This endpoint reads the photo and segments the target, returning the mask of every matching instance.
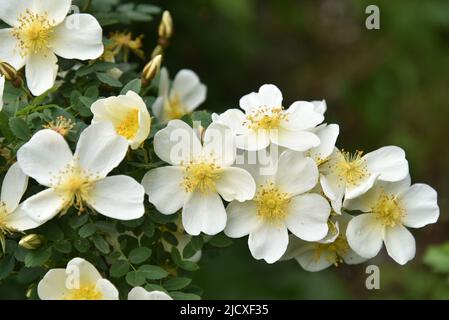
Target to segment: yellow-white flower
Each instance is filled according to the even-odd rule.
[[[32,220],[23,209],[23,206],[19,204],[22,197],[26,190],[28,183],[28,177],[23,172],[17,163],[14,163],[9,169],[4,179],[1,190],[0,203],[0,242],[4,248],[4,239],[5,235],[26,230],[35,228],[42,224],[42,223]]]
[[[0,111],[2,111],[3,107],[3,94],[4,90],[5,80],[4,76],[0,76]]]
[[[160,291],[148,291],[146,290],[142,287],[135,287],[129,292],[128,296],[128,300],[173,300],[169,295],[164,292]]]
[[[139,95],[132,91],[128,91],[125,96],[123,95],[101,99],[92,104],[91,109],[94,116],[92,122],[93,123],[103,122],[104,121],[112,123],[117,133],[125,138],[128,142],[132,149],[137,149],[147,138],[150,132],[151,126],[151,118],[144,101]]]
[[[245,113],[238,109],[231,109],[220,115],[214,114],[213,117],[214,122],[222,123],[232,128],[237,137],[236,142],[238,148],[246,150],[255,151],[266,148],[271,142],[279,146],[298,151],[305,151],[311,148],[316,147],[320,144],[319,137],[311,131],[324,120],[324,111],[322,106],[311,102],[301,101],[294,102],[288,109],[284,109],[282,103],[283,99],[282,94],[276,86],[269,84],[260,87],[258,93],[253,92],[245,96],[240,99],[240,107]]]
[[[18,161],[23,171],[42,185],[49,188],[29,198],[24,202],[23,207],[30,217],[37,221],[47,221],[59,213],[63,213],[73,206],[81,212],[85,210],[87,206],[94,209],[99,213],[105,216],[121,220],[130,220],[140,218],[144,213],[144,188],[132,178],[122,175],[107,177],[108,172],[118,166],[125,156],[128,149],[128,142],[116,133],[111,123],[103,122],[87,127],[81,134],[77,146],[75,154],[73,154],[64,138],[53,130],[46,129],[38,132],[24,145],[20,148],[17,154]]]
[[[85,60],[98,58],[102,55],[104,48],[102,42],[102,30],[98,22],[91,14],[74,14],[67,16],[73,0],[0,0],[0,19],[12,27],[0,30],[0,59],[10,63],[17,71],[26,65],[25,72],[28,86],[33,95],[39,95],[51,88],[54,84],[58,70],[57,59],[56,55],[68,59],[78,59]]]
[[[41,300],[119,300],[119,294],[116,288],[109,280],[102,278],[102,276],[92,264],[81,258],[75,258],[69,261],[65,269],[63,268],[52,269],[47,272],[44,277],[39,283],[37,289],[38,295]]]
[[[255,178],[258,188],[254,199],[241,203],[234,201],[227,206],[228,222],[224,232],[228,236],[232,238],[238,238],[249,234],[248,245],[253,257],[257,259],[263,259],[270,264],[277,261],[284,255],[289,241],[288,230],[301,239],[308,241],[317,241],[323,239],[329,231],[327,222],[330,214],[330,205],[324,197],[313,193],[306,193],[314,188],[318,181],[318,170],[314,161],[310,158],[304,157],[302,153],[287,150],[280,155],[274,175],[263,175],[259,167],[248,168]]]
[[[193,129],[181,120],[171,120],[167,127],[156,134],[154,140],[154,148],[157,155],[160,159],[172,165],[155,169],[148,172],[142,182],[151,203],[163,214],[173,214],[182,208],[182,224],[187,233],[191,235],[198,235],[201,231],[211,236],[220,232],[225,228],[227,216],[221,197],[227,201],[237,200],[242,202],[253,198],[255,191],[255,182],[249,173],[240,168],[232,167],[236,156],[234,137],[229,128],[219,124],[212,124],[205,130],[202,144]]]
[[[163,68],[160,73],[159,96],[154,103],[152,107],[153,115],[162,123],[166,123],[171,120],[175,119],[179,119],[186,114],[189,114],[205,101],[207,90],[206,86],[200,82],[199,78],[193,71],[186,69],[180,70],[175,77],[171,85],[170,82],[168,72],[166,68]]]
[[[410,177],[408,176],[400,182],[384,182],[378,181],[371,190],[359,197],[344,202],[344,208],[350,210],[358,210],[365,213],[355,217],[349,222],[346,235],[350,247],[361,256],[367,258],[371,258],[377,255],[384,242],[388,253],[396,262],[402,265],[414,258],[416,249],[414,237],[406,227],[413,228],[421,228],[428,224],[435,223],[439,216],[439,208],[437,202],[437,191],[425,184],[417,184],[411,185]]]
[[[310,272],[315,272],[323,270],[333,265],[337,266],[342,263],[351,264],[363,263],[366,259],[361,257],[352,250],[349,245],[346,238],[346,230],[348,222],[353,218],[347,214],[343,214],[331,218],[333,228],[330,228],[328,236],[322,240],[313,243],[304,241],[290,234],[289,246],[282,260],[294,259],[300,264],[303,269]]]
[[[409,171],[408,162],[405,157],[405,153],[401,148],[394,146],[387,146],[364,155],[360,150],[353,154],[345,151],[336,149],[328,159],[320,167],[320,182],[325,194],[331,201],[333,209],[339,214],[341,211],[341,206],[343,199],[352,199],[361,195],[369,190],[377,180],[394,182],[402,180],[407,176]]]
[[[339,134],[339,126],[336,124],[323,124],[312,130],[319,138],[320,142],[319,146],[313,148],[305,152],[305,154],[315,160],[316,163],[319,168],[325,163],[329,160],[329,158],[334,151],[337,138]]]

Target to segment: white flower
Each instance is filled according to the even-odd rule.
[[[276,86],[270,84],[261,86],[258,93],[253,92],[245,96],[240,99],[240,107],[246,112],[244,113],[238,109],[231,109],[220,115],[213,115],[214,122],[222,123],[230,127],[237,136],[237,147],[244,150],[256,151],[266,148],[271,142],[279,146],[285,147],[297,151],[304,151],[317,146],[321,143],[318,136],[310,131],[324,120],[322,110],[317,111],[315,106],[312,102],[298,101],[294,102],[288,109],[284,109],[282,105],[283,95]]]
[[[74,258],[68,262],[67,267],[54,269],[49,270],[44,277],[39,283],[37,289],[38,295],[41,300],[119,300],[119,294],[116,288],[109,280],[102,278],[102,276],[92,264],[81,258]]]
[[[315,243],[306,242],[299,239],[293,235],[290,235],[289,246],[282,260],[294,259],[300,264],[303,269],[311,272],[315,272],[323,270],[333,265],[337,266],[342,263],[351,264],[363,263],[366,259],[361,257],[354,252],[347,243],[346,234],[347,223],[353,218],[349,215],[343,214],[331,218],[333,228],[331,228],[326,238]]]
[[[35,228],[41,225],[42,223],[32,220],[23,209],[23,205],[19,205],[21,199],[26,190],[28,183],[28,177],[23,172],[17,163],[14,163],[9,169],[3,181],[0,199],[0,241],[4,249],[4,239],[5,235],[13,233],[13,232],[22,231]]]
[[[68,59],[78,59],[85,60],[98,58],[102,55],[104,48],[102,42],[102,30],[98,22],[91,14],[74,14],[67,16],[73,1],[67,0],[0,0],[0,19],[7,23],[12,28],[0,29],[0,59],[10,63],[17,71],[26,65],[25,72],[28,86],[33,95],[39,95],[53,87],[58,70],[57,59],[56,55]]]
[[[304,157],[301,153],[288,150],[283,152],[279,158],[275,174],[268,176],[261,175],[259,170],[251,170],[258,186],[255,199],[241,203],[233,201],[227,206],[228,222],[224,233],[231,238],[238,238],[249,234],[248,244],[253,257],[257,259],[263,259],[270,263],[275,262],[281,258],[288,246],[288,229],[299,238],[308,241],[317,241],[324,238],[328,231],[327,221],[330,214],[330,207],[325,198],[317,194],[305,193],[310,190],[318,183],[318,170],[314,160]]]
[[[92,123],[96,123],[104,121],[111,122],[114,126],[117,133],[125,138],[133,149],[137,149],[147,138],[150,132],[151,126],[151,118],[145,103],[139,95],[132,91],[128,91],[125,95],[110,97],[103,99],[101,99],[92,104],[91,109],[94,116],[92,122]]]
[[[424,184],[415,184],[411,186],[410,177],[406,177],[403,181],[391,183],[377,182],[373,188],[365,194],[353,200],[345,200],[344,208],[350,210],[358,210],[365,213],[355,217],[348,225],[347,234],[348,243],[355,252],[366,258],[372,258],[378,254],[384,241],[388,253],[396,262],[402,265],[415,257],[415,239],[406,227],[413,228],[420,228],[428,224],[436,222],[439,216],[439,208],[437,202],[437,192],[429,186]]]
[[[228,128],[219,124],[211,124],[204,133],[203,145],[200,141],[192,128],[182,121],[178,120],[171,120],[167,127],[156,134],[154,140],[154,149],[159,158],[172,165],[151,170],[145,176],[142,182],[150,201],[162,214],[173,214],[182,208],[182,224],[187,233],[191,235],[197,235],[201,232],[211,235],[217,234],[223,230],[226,224],[226,212],[220,196],[227,201],[237,200],[242,201],[251,199],[255,192],[255,183],[250,174],[241,168],[231,167],[235,160],[236,155],[234,137]]]
[[[129,292],[128,296],[128,300],[173,300],[169,295],[164,292],[160,291],[152,291],[150,292],[146,290],[142,287],[135,287]]]
[[[326,162],[334,151],[337,138],[339,134],[339,126],[336,124],[322,124],[311,131],[319,137],[320,141],[319,145],[305,152],[305,154],[313,159],[316,163],[319,168],[322,164]]]
[[[23,205],[23,209],[36,221],[47,221],[61,212],[65,213],[70,207],[74,206],[81,212],[85,210],[87,205],[103,215],[120,220],[130,220],[140,218],[144,213],[144,188],[132,178],[122,175],[107,177],[108,173],[121,163],[127,152],[128,144],[124,138],[116,134],[114,129],[110,123],[103,122],[89,126],[81,133],[74,156],[67,143],[61,135],[52,130],[46,129],[38,132],[24,145],[20,148],[17,154],[19,164],[25,173],[42,185],[49,188],[27,199]]]
[[[0,112],[2,111],[3,107],[3,95],[5,82],[5,78],[4,76],[0,76]]]
[[[179,71],[175,77],[171,86],[167,69],[163,68],[160,73],[159,93],[158,97],[152,106],[153,115],[162,123],[166,123],[171,120],[179,119],[186,114],[189,114],[205,101],[206,97],[207,89],[205,85],[201,83],[198,77],[193,71],[185,69]]]
[[[311,101],[311,102],[314,106],[315,107],[315,111],[323,115],[327,110],[327,104],[325,100],[318,100],[314,101]]]
[[[364,155],[360,150],[351,155],[349,152],[337,150],[320,166],[320,179],[321,185],[325,194],[331,201],[333,209],[339,214],[341,211],[342,198],[352,199],[368,191],[377,180],[394,182],[404,179],[408,174],[409,170],[404,151],[400,148],[395,146],[387,146]]]

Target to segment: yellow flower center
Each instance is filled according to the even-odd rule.
[[[188,164],[185,168],[184,179],[183,177],[182,185],[187,192],[192,192],[196,190],[202,193],[215,192],[216,190],[216,181],[220,178],[222,170],[221,168],[212,162],[198,161],[200,162],[192,162]]]
[[[50,21],[47,13],[38,14],[26,9],[25,13],[21,14],[18,19],[18,26],[14,27],[11,34],[18,40],[19,44],[20,53],[22,57],[32,54],[45,52],[49,47],[49,43],[54,32],[54,21]]]
[[[169,101],[165,103],[164,109],[165,109],[166,118],[169,120],[179,119],[183,117],[187,112],[186,108],[185,107],[182,103],[178,95],[174,95]]]
[[[261,187],[257,193],[255,199],[257,206],[259,216],[266,221],[276,223],[282,220],[286,217],[290,200],[289,194],[283,192],[271,182],[266,185]]]
[[[139,128],[139,110],[137,109],[132,109],[132,110],[128,112],[121,122],[117,125],[116,126],[116,130],[118,134],[124,137],[129,140],[135,137]]]
[[[394,227],[399,224],[400,224],[404,216],[404,210],[401,206],[396,196],[387,194],[383,189],[375,205],[372,209],[373,214],[375,214],[376,218],[381,221],[384,226],[390,227]]]
[[[248,115],[246,117],[244,124],[246,126],[250,129],[257,130],[261,129],[266,130],[278,129],[281,123],[281,121],[286,119],[286,115],[283,111],[282,107],[271,108],[265,107],[260,107]]]
[[[70,294],[66,297],[66,300],[100,300],[102,297],[102,293],[97,290],[95,285],[91,284],[92,285],[86,285],[79,288],[70,290]]]
[[[345,235],[340,234],[333,243],[319,243],[315,245],[314,258],[316,262],[323,257],[328,261],[333,263],[336,267],[343,262],[342,256],[349,252],[350,248],[346,239]]]
[[[75,125],[73,121],[70,119],[66,118],[63,116],[58,116],[55,121],[51,121],[46,125],[44,125],[44,128],[52,130],[58,133],[64,137],[73,129]]]
[[[353,154],[343,151],[337,152],[337,160],[334,165],[335,171],[341,180],[352,186],[357,186],[360,182],[371,176],[367,169],[366,160],[362,157],[363,153],[362,151],[358,151]]]
[[[60,173],[54,188],[57,193],[65,200],[63,207],[63,213],[73,206],[81,212],[85,211],[85,204],[89,199],[94,184],[100,177],[92,174],[82,169],[76,164],[72,164]]]
[[[4,202],[0,202],[0,234],[4,235],[7,234],[12,234],[15,230],[8,225],[8,220],[9,213],[7,209],[6,205]]]

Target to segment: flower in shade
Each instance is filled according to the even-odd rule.
[[[103,278],[94,266],[87,261],[81,258],[75,258],[69,261],[65,269],[63,268],[52,269],[48,271],[38,285],[37,289],[38,295],[41,300],[119,300],[119,294],[114,285],[108,280]]]
[[[28,183],[28,177],[23,172],[17,163],[14,163],[9,169],[4,178],[1,190],[0,201],[0,242],[4,251],[5,245],[5,236],[15,232],[19,232],[38,227],[41,223],[30,218],[24,210],[22,205],[19,204],[22,197],[26,190]]]
[[[220,232],[225,228],[227,216],[221,197],[227,201],[237,200],[242,202],[253,198],[256,186],[253,179],[249,173],[240,168],[232,167],[236,156],[234,137],[228,128],[219,124],[212,124],[205,130],[203,139],[199,138],[191,127],[181,120],[171,120],[167,127],[156,134],[154,140],[154,148],[158,158],[172,165],[155,169],[148,172],[143,179],[142,183],[149,197],[149,201],[163,214],[173,214],[182,208],[182,224],[187,233],[191,235],[198,235],[201,231],[211,236]]]
[[[289,241],[288,230],[296,236],[307,241],[317,241],[323,239],[328,232],[328,218],[330,214],[330,207],[325,198],[317,194],[307,192],[314,188],[318,181],[318,170],[314,161],[298,152],[287,150],[280,155],[277,165],[277,169],[273,175],[260,175],[260,168],[249,169],[253,175],[257,184],[257,191],[254,199],[241,203],[234,201],[227,206],[228,220],[224,233],[231,238],[238,238],[249,234],[248,244],[253,257],[257,259],[263,259],[270,263],[278,261],[286,251]]]
[[[407,176],[409,171],[408,162],[405,157],[405,153],[401,148],[394,146],[387,146],[363,155],[363,152],[358,151],[353,154],[342,150],[335,150],[325,163],[320,166],[320,183],[325,194],[331,201],[333,208],[337,213],[341,213],[341,206],[343,198],[348,199],[352,199],[361,195],[369,190],[377,180],[394,182],[402,180]]]
[[[122,95],[101,99],[92,104],[91,109],[94,116],[92,122],[93,123],[103,122],[104,121],[112,123],[117,133],[125,138],[128,142],[132,149],[136,149],[146,140],[149,135],[151,127],[151,118],[145,103],[139,95],[132,91],[128,91],[126,95]]]
[[[73,154],[64,138],[55,131],[48,129],[40,130],[24,145],[20,148],[17,154],[19,164],[25,173],[36,180],[40,184],[49,188],[27,199],[23,204],[23,208],[31,218],[40,222],[49,220],[59,213],[64,213],[73,206],[82,212],[88,207],[92,208],[102,215],[121,220],[130,220],[140,218],[144,213],[144,188],[132,178],[122,175],[107,177],[108,173],[121,163],[127,152],[128,144],[124,138],[116,134],[113,126],[109,123],[104,122],[89,126],[81,133],[75,153]]]
[[[288,109],[284,109],[282,103],[283,99],[282,94],[276,86],[269,84],[261,86],[258,92],[253,92],[245,96],[240,99],[240,107],[244,112],[238,109],[231,109],[220,115],[214,114],[213,117],[214,122],[222,123],[232,128],[237,137],[236,142],[238,148],[253,151],[261,150],[267,147],[271,142],[279,146],[298,151],[305,151],[311,148],[316,147],[320,144],[319,137],[311,130],[324,120],[323,111],[323,107],[311,102],[301,101],[294,102]]]
[[[57,59],[56,55],[68,59],[79,59],[84,60],[95,59],[101,56],[104,49],[102,41],[102,30],[98,22],[91,14],[74,14],[67,16],[71,7],[72,0],[0,0],[0,19],[12,27],[0,30],[0,60],[4,60],[18,70],[25,66],[26,77],[28,86],[33,95],[39,95],[53,87],[58,70]]]
[[[193,71],[185,69],[179,71],[170,85],[170,82],[168,72],[166,68],[163,68],[160,73],[159,93],[158,97],[152,106],[153,113],[160,122],[165,123],[174,119],[179,119],[186,114],[189,114],[205,101],[207,90],[206,86],[200,82],[199,78]]]
[[[164,292],[160,291],[148,291],[146,290],[142,287],[135,287],[129,292],[128,296],[128,300],[173,300],[169,295]]]
[[[282,260],[295,259],[300,265],[304,269],[311,272],[315,272],[323,270],[333,265],[338,267],[341,263],[352,264],[363,263],[366,259],[361,257],[352,250],[349,245],[346,238],[346,230],[348,222],[353,218],[350,215],[346,214],[331,217],[332,227],[327,235],[324,239],[317,242],[306,242],[290,234],[289,246]]]
[[[437,191],[425,184],[411,184],[409,175],[400,182],[377,182],[371,190],[359,197],[344,202],[344,208],[348,210],[358,210],[363,212],[349,222],[346,234],[350,247],[362,257],[371,258],[377,255],[384,242],[388,253],[396,262],[402,265],[414,258],[416,249],[414,237],[407,228],[421,228],[428,224],[435,223],[439,216],[439,209],[437,201]]]

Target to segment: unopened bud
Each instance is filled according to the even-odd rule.
[[[43,241],[43,237],[39,235],[35,234],[31,234],[21,238],[21,239],[19,242],[19,246],[21,247],[29,250],[33,250],[37,249],[42,245]]]
[[[22,80],[17,70],[12,66],[8,63],[0,61],[0,75],[5,77],[6,80],[11,81],[14,86],[16,87],[20,87],[22,83]]]
[[[160,71],[162,59],[162,55],[158,55],[155,57],[144,67],[142,75],[142,79],[144,83],[148,83],[152,81]]]
[[[161,45],[157,45],[153,51],[151,55],[151,58],[153,58],[159,55],[162,55],[164,51],[163,47]]]
[[[160,38],[168,39],[172,36],[173,32],[173,21],[171,15],[169,11],[164,11],[162,15],[162,17],[161,21],[159,25],[158,34]]]

